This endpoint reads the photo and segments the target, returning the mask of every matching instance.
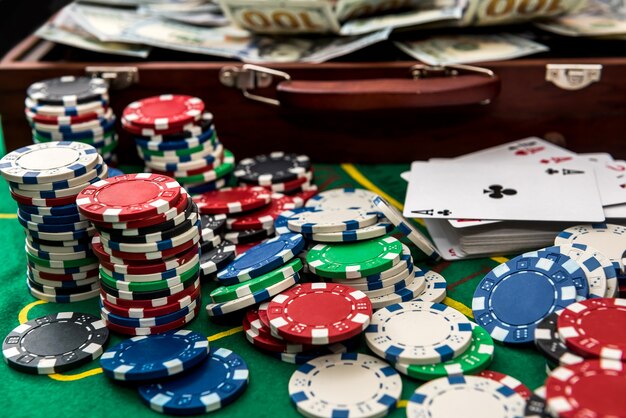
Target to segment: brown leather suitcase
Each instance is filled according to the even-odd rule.
[[[626,158],[626,56],[609,56],[618,52],[613,41],[597,49],[598,42],[579,40],[557,58],[546,56],[480,64],[491,72],[451,68],[444,70],[412,67],[417,63],[378,45],[352,55],[347,59],[321,64],[276,64],[267,67],[280,72],[274,75],[242,69],[242,63],[218,61],[206,57],[155,50],[151,62],[134,62],[116,57],[106,57],[28,37],[3,58],[0,65],[0,110],[8,150],[31,143],[31,135],[22,111],[26,87],[35,81],[67,74],[106,74],[113,77],[112,105],[118,116],[129,101],[165,92],[194,94],[205,100],[208,109],[213,112],[220,137],[236,155],[252,155],[274,149],[306,153],[316,162],[356,161],[361,163],[406,162],[416,159],[455,156],[496,144],[533,135],[544,137],[578,152],[606,151],[618,158]],[[136,157],[131,139],[119,128],[122,138],[119,154],[121,162],[131,162]],[[281,100],[279,106],[252,100],[257,96]],[[250,88],[244,92],[228,83]],[[291,80],[284,80],[281,72],[287,73]]]

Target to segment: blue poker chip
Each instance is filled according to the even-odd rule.
[[[138,318],[131,318],[118,315],[107,310],[100,301],[101,314],[103,318],[112,323],[117,325],[136,328],[161,326],[169,324],[186,316],[195,310],[197,305],[201,304],[201,300],[199,297],[195,299],[188,305],[177,311],[164,315],[154,317]]]
[[[218,179],[214,181],[207,182],[202,184],[193,186],[185,185],[187,191],[191,194],[199,194],[220,189],[227,185],[229,176],[227,177]]]
[[[194,367],[207,358],[209,354],[209,344],[207,338],[202,334],[189,330],[180,330],[147,336],[139,336],[128,339],[109,349],[100,357],[100,364],[104,373],[109,378],[120,381],[147,381],[172,376]]]
[[[524,253],[523,256],[530,257],[540,257],[549,259],[562,265],[567,270],[571,277],[577,290],[577,300],[586,300],[589,296],[589,285],[584,271],[580,268],[579,264],[568,256],[560,252],[558,246],[552,246],[535,251]]]
[[[251,248],[238,256],[229,264],[223,269],[217,273],[217,280],[224,285],[229,285],[239,283],[262,275],[280,267],[299,253],[304,249],[306,242],[301,234],[290,233],[278,236]]]
[[[19,223],[30,231],[33,231],[49,233],[76,232],[84,231],[91,226],[88,220],[84,220],[72,223],[62,224],[43,224],[39,223],[31,222],[21,217],[19,211],[17,218]]]
[[[125,175],[124,174],[121,170],[118,169],[113,167],[109,167],[108,170],[108,176],[109,178],[121,175]]]
[[[287,226],[288,219],[300,213],[318,211],[318,209],[314,207],[301,207],[285,211],[278,215],[274,222],[275,230],[276,235],[289,234],[293,232]]]
[[[87,180],[77,182],[77,177],[72,179],[62,180],[49,183],[45,184],[46,190],[60,190],[78,186],[87,182]],[[91,170],[96,172],[96,176],[98,177],[102,174],[104,166],[103,164],[98,164]],[[19,183],[13,182],[9,182],[9,185],[13,188],[18,188],[23,186]]]
[[[51,215],[37,215],[25,212],[21,209],[18,209],[18,217],[30,222],[34,222],[42,224],[53,225],[68,224],[72,224],[87,219],[78,213],[70,215],[59,215],[55,216]]]
[[[214,129],[207,129],[197,136],[178,140],[158,141],[153,141],[147,138],[135,137],[135,144],[139,147],[145,149],[157,151],[178,150],[192,148],[202,144],[214,138],[215,137],[215,133]]]
[[[20,211],[31,214],[35,215],[46,216],[61,216],[78,214],[79,212],[77,207],[74,203],[67,205],[51,207],[47,207],[37,206],[22,204],[18,203],[17,205]]]
[[[116,119],[113,118],[104,122],[99,128],[89,129],[81,131],[73,132],[68,131],[50,132],[38,130],[35,129],[37,135],[43,138],[51,140],[72,141],[82,139],[102,139],[114,130]]]
[[[495,340],[507,343],[519,344],[534,342],[534,332],[538,323],[550,313],[563,309],[577,300],[577,290],[572,277],[566,266],[548,258],[519,256],[497,266],[482,279],[475,291],[472,302],[472,308],[476,322],[488,331]]]
[[[249,379],[249,370],[243,358],[228,349],[222,348],[211,348],[209,358],[193,369],[176,379],[140,386],[138,392],[143,401],[152,409],[158,412],[176,415],[189,415],[202,414],[219,409],[235,401],[246,390]]]

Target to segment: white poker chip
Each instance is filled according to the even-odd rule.
[[[343,188],[338,188],[325,191],[318,194],[309,199],[305,206],[324,210],[331,209],[360,209],[369,212],[375,212],[379,211],[373,203],[373,199],[379,195],[365,189]]]
[[[588,224],[578,225],[567,229],[559,233],[555,239],[555,245],[571,244],[576,243],[583,244],[593,248],[608,257],[617,271],[625,272],[624,259],[624,255],[626,252],[626,227],[620,225],[601,223],[597,224]]]
[[[452,359],[463,353],[470,346],[472,339],[472,326],[469,320],[460,312],[443,304],[415,301],[411,301],[388,306],[378,311],[373,315],[370,325],[365,333],[366,343],[371,350],[378,355],[393,362],[399,361],[412,364],[426,364],[441,363]]]
[[[457,376],[444,377],[428,382],[418,388],[409,399],[406,412],[407,418],[457,418],[461,416],[465,418],[519,418],[524,416],[524,410],[526,403],[525,399],[513,390],[500,382],[484,377],[456,375]]]
[[[446,296],[447,282],[443,276],[431,270],[425,273],[425,287],[421,294],[417,298],[416,300],[434,303],[439,303],[443,301]]]
[[[425,285],[424,273],[418,268],[414,266],[413,277],[411,282],[405,287],[386,295],[374,297],[370,297],[373,309],[376,310],[392,305],[414,300],[423,292]]]
[[[373,225],[378,221],[378,217],[377,213],[354,209],[336,209],[332,210],[310,211],[298,213],[287,220],[288,228],[292,231],[310,234],[319,233],[330,233],[354,230],[364,228]]]
[[[344,353],[321,356],[306,363],[293,373],[288,386],[289,394],[298,411],[304,416],[319,418],[348,417],[371,418],[385,416],[395,408],[402,392],[402,381],[400,376],[390,365],[379,359],[368,355],[357,353]]]
[[[428,256],[429,260],[436,261],[440,259],[441,257],[434,245],[430,241],[430,240],[414,227],[409,222],[400,212],[385,200],[379,196],[376,196],[373,201],[374,204],[383,215],[386,218],[395,225],[398,230],[404,235],[423,252]]]

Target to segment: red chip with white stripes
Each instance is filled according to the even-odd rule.
[[[254,230],[267,229],[274,225],[276,218],[284,211],[302,207],[304,203],[303,200],[296,196],[288,196],[278,193],[272,193],[269,205],[251,213],[227,219],[227,229],[238,231],[253,229]]]
[[[183,95],[174,95],[168,94],[164,95],[150,97],[137,101],[133,102],[126,107],[122,115],[124,122],[138,127],[147,128],[152,128],[158,130],[165,130],[195,122],[201,117],[205,107],[204,103],[200,98]]]
[[[225,188],[209,192],[193,197],[193,200],[198,207],[200,213],[207,214],[221,214],[238,213],[258,209],[269,204],[271,199],[271,193],[262,187],[235,187],[233,188]]]

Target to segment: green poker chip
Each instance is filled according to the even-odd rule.
[[[178,182],[187,184],[196,183],[203,183],[219,179],[234,171],[235,165],[235,161],[233,153],[225,148],[222,164],[209,171],[194,175],[181,177],[174,177]]]
[[[217,140],[216,132],[214,131],[210,139],[205,142],[190,148],[177,149],[173,150],[154,150],[143,148],[139,148],[142,154],[157,157],[164,157],[185,156],[194,154],[200,152],[204,151],[208,143],[214,148],[216,144]]]
[[[282,267],[247,281],[233,285],[220,287],[211,292],[210,296],[215,303],[227,302],[233,300],[249,295],[267,288],[282,281],[298,272],[303,268],[303,264],[299,258],[295,258],[287,263]]]
[[[148,292],[168,289],[185,282],[197,279],[199,271],[199,263],[196,263],[191,269],[172,278],[145,282],[133,282],[118,280],[114,279],[100,268],[100,279],[108,286],[114,289],[133,292]]]
[[[388,236],[369,240],[350,243],[319,244],[309,250],[306,259],[309,268],[312,273],[328,278],[346,279],[361,278],[382,272],[389,269],[399,262],[403,247],[401,242],[394,237]]]
[[[50,260],[41,258],[30,253],[26,250],[26,255],[29,260],[36,265],[45,267],[50,268],[72,268],[85,266],[93,264],[98,262],[98,260],[95,256],[91,257],[87,257],[74,260]]]
[[[422,380],[430,380],[442,377],[461,374],[473,374],[486,369],[492,360],[494,355],[494,341],[488,332],[480,326],[470,322],[472,325],[472,341],[470,347],[461,355],[451,360],[441,363],[422,365],[412,365],[401,363],[396,363],[395,368],[402,373],[411,377]]]

